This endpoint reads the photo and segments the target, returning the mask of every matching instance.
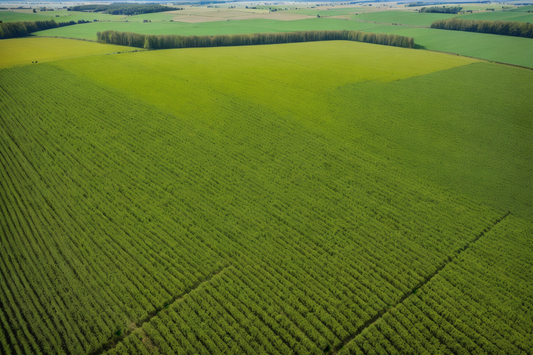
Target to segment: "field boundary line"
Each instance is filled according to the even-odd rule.
[[[486,228],[474,238],[474,239],[455,251],[446,258],[448,259],[431,274],[427,276],[424,280],[416,285],[413,289],[413,291],[406,294],[393,306],[389,308],[385,308],[378,312],[378,314],[364,323],[354,334],[344,339],[341,344],[334,348],[331,354],[333,355],[337,354],[339,350],[361,334],[373,324],[380,320],[380,319],[392,309],[395,308],[411,296],[415,294],[415,291],[421,288],[432,280],[441,271],[449,264],[456,260],[459,255],[474,244],[482,237],[487,234],[497,225],[512,213],[509,211],[499,218],[491,225]]]
[[[413,49],[428,51],[447,54],[457,56],[468,58],[475,59],[490,63],[494,63],[504,65],[516,67],[529,70],[533,70],[533,67],[529,67],[516,64],[494,61],[487,59],[476,57],[468,56],[456,53],[442,51],[425,49],[426,48],[415,48]]]
[[[100,355],[110,350],[115,347],[120,343],[124,341],[137,330],[140,329],[143,331],[142,324],[149,322],[161,312],[170,307],[185,296],[193,292],[198,289],[203,285],[210,282],[215,277],[232,267],[232,265],[228,265],[212,274],[205,280],[194,284],[187,290],[180,294],[173,297],[171,301],[158,308],[148,314],[148,316],[141,319],[137,322],[133,322],[124,332],[121,336],[114,336],[105,343],[101,344],[99,348],[89,353],[89,355]]]

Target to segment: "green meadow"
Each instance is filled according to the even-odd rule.
[[[533,152],[527,138],[532,126],[528,112],[533,104],[520,96],[514,100],[511,92],[527,94],[533,90],[530,70],[511,68],[507,66],[484,63],[465,65],[477,61],[459,57],[422,51],[402,50],[392,51],[386,47],[375,45],[353,46],[344,42],[328,42],[239,48],[218,48],[216,58],[204,59],[209,49],[186,50],[184,60],[177,56],[179,52],[167,50],[154,54],[147,52],[108,57],[93,57],[57,63],[61,68],[83,73],[107,87],[114,87],[138,97],[145,89],[134,82],[142,82],[155,89],[142,95],[150,97],[149,102],[171,111],[183,113],[186,108],[181,100],[192,101],[194,97],[208,97],[191,88],[179,93],[179,100],[171,100],[177,93],[168,89],[174,80],[170,77],[162,81],[163,75],[178,66],[184,72],[176,80],[190,80],[196,88],[199,82],[206,82],[211,87],[215,78],[228,96],[236,89],[234,96],[259,102],[266,107],[270,101],[276,103],[270,110],[301,112],[327,112],[328,119],[338,122],[340,117],[350,117],[350,111],[372,116],[374,120],[345,120],[390,141],[390,149],[380,154],[406,164],[414,169],[414,175],[424,174],[439,178],[438,182],[452,188],[460,187],[459,181],[470,183],[461,187],[461,193],[477,199],[491,195],[486,201],[502,209],[510,209],[514,204],[525,210],[524,217],[533,212],[528,206],[533,196],[530,191],[529,181],[533,178],[532,169],[517,162],[526,161]],[[248,63],[253,61],[254,65],[236,68],[240,76],[262,78],[267,81],[255,83],[237,81],[231,88],[228,84],[238,73],[226,68],[218,75],[219,65],[230,65],[236,53]],[[484,95],[483,101],[475,94],[476,88],[485,87],[495,80],[501,84]],[[276,93],[275,86],[290,87],[290,83],[298,83],[298,91],[283,95]],[[156,54],[158,66],[150,76],[139,69],[147,66]],[[519,173],[513,186],[506,185],[501,177]],[[213,108],[194,105],[191,111],[216,112]],[[441,106],[428,108],[427,104],[440,95]],[[358,69],[352,72],[337,69],[351,67],[351,60],[356,60]],[[500,121],[502,116],[523,118],[518,122]],[[326,107],[319,105],[321,95],[327,95]],[[382,72],[376,68],[393,66],[392,72]],[[305,88],[317,86],[313,98]],[[320,77],[310,75],[318,68],[322,68]],[[521,135],[512,139],[505,134],[510,132]],[[291,97],[289,101],[279,101],[281,96]],[[441,131],[449,132],[449,136],[439,137]],[[417,95],[412,94],[421,87],[426,88]],[[478,131],[483,130],[479,141],[475,138]],[[328,53],[318,56],[312,54],[324,51]],[[416,133],[423,141],[412,139]],[[450,101],[457,103],[453,107],[447,107]],[[330,106],[339,108],[332,114]],[[286,63],[281,67],[277,60],[282,60]],[[485,155],[492,150],[496,156]],[[505,142],[516,142],[506,147]],[[507,165],[517,158],[516,164]],[[474,97],[476,103],[469,106]],[[106,70],[96,69],[105,66]]]
[[[84,20],[85,21],[94,21],[95,19],[99,21],[125,21],[126,16],[117,16],[99,13],[92,13],[73,11],[62,10],[56,11],[37,11],[37,13],[26,13],[6,11],[0,11],[0,20],[5,22],[28,21],[38,21],[54,19],[57,22],[64,22]]]
[[[117,46],[105,44],[100,44],[84,41],[76,41],[67,39],[53,38],[18,38],[14,39],[8,39],[0,41],[0,49],[3,54],[0,58],[0,68],[6,68],[23,65],[27,65],[34,62],[40,63],[78,57],[83,57],[95,55],[110,54],[120,52],[138,50],[131,48],[126,48],[122,46]]]
[[[314,354],[531,353],[533,276],[531,272],[533,220],[532,70],[444,53],[344,41],[335,41],[232,47],[175,49],[114,54],[117,47],[83,41],[49,38],[0,40],[0,53],[11,52],[0,71],[0,354]],[[441,42],[440,34],[457,32],[407,28],[398,31],[425,31]],[[46,59],[24,65],[30,53]],[[484,44],[501,36],[474,37]],[[325,21],[330,26],[357,21]],[[258,27],[276,21],[256,21]],[[74,27],[95,28],[98,23]]]
[[[8,11],[0,10],[0,20],[4,22],[30,21],[49,20],[53,18],[54,16],[53,12],[40,12],[36,14],[30,13],[25,13],[12,11]]]
[[[433,29],[408,28],[402,30],[387,32],[406,36],[415,37],[415,43],[425,49],[445,52],[489,60],[529,67],[533,67],[533,49],[528,38],[506,36],[458,31],[441,30]]]
[[[394,23],[406,25],[421,26],[429,27],[431,23],[437,20],[449,18],[455,16],[452,14],[420,13],[402,11],[384,11],[380,12],[370,12],[351,16],[351,20],[358,20],[371,21],[385,23]]]
[[[106,30],[127,31],[145,34],[213,35],[224,34],[278,32],[285,32],[315,30],[355,30],[378,33],[396,34],[415,38],[415,42],[420,48],[457,54],[529,67],[533,67],[533,46],[530,46],[530,39],[524,38],[477,33],[419,28],[404,26],[392,26],[346,20],[325,18],[310,19],[289,21],[282,21],[261,19],[249,20],[195,23],[186,23],[162,21],[147,23],[106,22],[85,24],[52,29],[34,33],[38,36],[53,36],[95,40],[97,32]],[[435,14],[412,14],[418,16],[433,15]]]
[[[153,13],[137,15],[129,16],[126,17],[127,21],[129,22],[133,21],[134,22],[143,22],[144,20],[155,21],[169,21],[173,19],[176,15],[176,13],[172,12],[173,13],[165,12],[160,12],[158,13]]]
[[[325,6],[321,6],[313,9],[306,9],[308,8],[300,9],[293,9],[286,12],[296,14],[302,14],[310,16],[316,16],[318,15],[326,17],[333,16],[339,16],[348,15],[352,14],[356,12],[360,12],[373,11],[373,9],[366,7],[354,7],[344,8],[346,7],[340,8],[331,7]]]
[[[88,39],[94,40],[96,37],[96,32],[108,30],[125,31],[147,34],[168,34],[191,35],[206,35],[251,33],[274,32],[286,32],[310,30],[335,30],[350,29],[357,30],[372,29],[377,26],[374,24],[358,23],[354,21],[347,21],[336,19],[310,19],[291,21],[285,21],[262,19],[255,19],[251,20],[226,21],[193,23],[161,21],[147,23],[131,22],[111,22],[84,24],[77,26],[70,26],[70,28],[58,28],[45,31],[37,32],[36,35],[69,37],[73,38]]]
[[[500,12],[483,12],[461,15],[457,17],[462,19],[475,20],[502,21],[530,22],[533,22],[533,13],[521,12],[504,12],[498,11]]]

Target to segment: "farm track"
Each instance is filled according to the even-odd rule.
[[[145,318],[141,319],[136,323],[134,323],[134,327],[128,328],[121,336],[117,336],[110,339],[107,343],[103,344],[101,348],[89,353],[89,355],[100,355],[116,346],[121,342],[125,341],[127,337],[131,335],[136,329],[141,328],[142,330],[142,324],[148,322],[155,317],[162,311],[167,308],[172,306],[176,302],[188,294],[195,291],[203,285],[211,281],[215,277],[216,277],[232,266],[228,266],[211,275],[212,276],[203,281],[197,283],[193,285],[190,289],[179,295],[174,296],[172,300],[169,303],[157,308],[149,313]]]
[[[414,294],[418,290],[427,284],[447,266],[455,260],[463,252],[469,248],[481,238],[488,233],[497,225],[510,215],[510,212],[508,212],[498,219],[490,226],[479,234],[476,238],[457,250],[451,255],[448,257],[448,261],[439,266],[435,272],[431,274],[421,283],[414,287],[413,292],[407,293],[394,305],[390,308],[384,308],[373,318],[368,320],[356,333],[343,340],[342,344],[336,347],[331,355],[335,355],[344,346],[366,330],[372,325],[381,319],[387,313],[392,309],[397,307]]]

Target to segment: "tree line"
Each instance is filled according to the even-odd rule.
[[[0,39],[14,38],[27,36],[30,33],[44,30],[52,28],[67,26],[76,24],[76,21],[62,22],[58,23],[53,20],[48,20],[44,21],[39,21],[29,22],[31,21],[18,22],[0,23]]]
[[[461,8],[463,7],[456,6],[458,7],[422,7],[419,11],[419,13],[447,13],[456,14],[463,9]]]
[[[69,11],[79,11],[102,12],[107,14],[116,15],[134,15],[159,12],[170,11],[183,10],[180,8],[171,7],[167,6],[163,6],[159,4],[123,4],[115,3],[108,5],[81,5],[73,6],[67,9]]]
[[[453,30],[477,32],[513,36],[518,36],[522,37],[533,38],[533,24],[508,21],[498,21],[476,20],[468,20],[453,18],[438,20],[431,24],[431,28]]]
[[[97,38],[98,42],[112,44],[129,46],[150,49],[159,49],[182,48],[205,47],[232,46],[289,43],[315,41],[338,40],[346,40],[410,48],[414,48],[414,38],[396,35],[369,33],[358,31],[338,30],[324,31],[304,31],[277,33],[238,34],[230,35],[200,36],[160,35],[148,35],[129,32],[109,31],[97,32]]]

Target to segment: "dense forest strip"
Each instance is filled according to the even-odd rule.
[[[486,234],[493,228],[510,215],[510,212],[507,212],[490,226],[484,230],[475,238],[454,252],[452,255],[448,256],[447,261],[440,265],[433,273],[429,275],[413,289],[412,293],[407,293],[393,306],[389,306],[389,308],[384,308],[373,317],[365,322],[363,326],[359,327],[356,333],[343,340],[341,344],[333,349],[333,354],[335,354],[343,347],[362,333],[362,332],[381,318],[391,309],[396,307],[402,303],[419,289],[425,285],[449,264],[455,260],[459,255],[470,247]]]
[[[142,325],[144,323],[150,322],[152,318],[156,317],[161,311],[170,307],[174,303],[186,295],[196,290],[203,285],[209,282],[216,276],[221,274],[225,270],[231,266],[227,266],[212,274],[210,277],[203,281],[195,284],[182,294],[176,295],[173,298],[169,303],[165,303],[162,307],[157,308],[150,312],[149,311],[147,316],[140,320],[131,327],[123,331],[117,331],[114,336],[106,343],[102,345],[102,347],[89,354],[91,355],[99,355],[113,348],[121,342],[122,342],[129,336],[137,329],[139,329]]]
[[[453,17],[448,19],[437,20],[431,24],[431,28],[440,29],[463,31],[484,33],[523,37],[529,38],[533,38],[533,24],[527,23],[507,21],[470,20],[460,19]]]
[[[291,43],[315,41],[340,40],[345,40],[410,48],[414,48],[414,38],[398,35],[380,34],[357,31],[339,30],[305,31],[274,33],[239,34],[229,35],[201,36],[159,35],[147,35],[130,32],[110,31],[97,32],[97,38],[98,42],[111,44],[131,46],[148,49],[160,49],[206,47],[234,46]]]

